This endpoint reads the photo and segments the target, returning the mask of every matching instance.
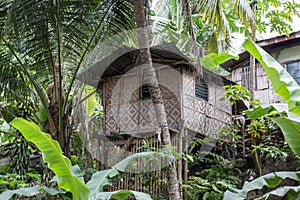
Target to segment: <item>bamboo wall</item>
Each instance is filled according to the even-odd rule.
[[[112,132],[124,134],[125,133],[138,136],[158,130],[158,124],[154,106],[151,99],[140,99],[140,93],[141,79],[138,69],[135,69],[130,71],[121,77],[110,77],[103,86],[103,101],[104,113],[103,126],[104,131],[108,136]],[[180,79],[180,73],[174,69],[169,67],[161,67],[157,72],[158,79],[161,89],[165,105],[165,111],[166,109],[168,123],[170,128],[178,131],[180,122],[180,105],[179,101],[180,97],[179,85]]]
[[[255,88],[254,98],[259,100],[264,104],[268,104],[282,101],[280,97],[275,93],[271,86],[267,76],[263,68],[260,64],[256,64],[255,71],[255,82],[254,80]],[[233,71],[228,77],[231,80],[244,87],[249,90],[250,78],[249,66],[245,66],[247,67],[241,67]]]
[[[124,174],[123,174],[114,181],[113,185],[105,187],[105,191],[114,191],[124,189],[145,192],[157,199],[168,196],[167,183],[166,168],[169,161],[159,156],[154,158],[139,158],[132,161]],[[160,151],[161,147],[161,144],[158,140],[157,135],[155,135],[146,139],[133,138],[129,137],[127,138],[113,137],[109,137],[111,143],[107,142],[101,144],[101,148],[97,150],[101,152],[101,156],[106,158],[105,162],[101,163],[98,167],[98,169],[105,169],[116,164],[116,163],[133,154],[148,151]],[[187,140],[185,140],[187,132],[176,133],[170,130],[172,146],[176,146],[177,148],[178,155],[182,155],[182,152],[187,149]],[[186,181],[188,177],[187,163],[183,160],[179,159],[177,161],[178,179],[181,181]],[[104,165],[103,163],[111,163],[108,165]],[[129,143],[125,140],[130,141]]]
[[[231,121],[231,107],[228,101],[221,101],[220,99],[225,90],[223,87],[224,85],[222,79],[214,76],[204,76],[204,80],[208,87],[209,93],[208,102],[199,98],[195,97],[195,79],[192,73],[184,72],[182,77],[183,91],[183,117],[185,121],[185,127],[193,132],[207,136],[217,136],[222,126],[230,127]]]
[[[145,137],[151,148],[158,149],[161,147],[156,134],[159,129],[151,99],[140,100],[140,83],[142,78],[139,69],[135,69],[130,71],[121,77],[111,77],[107,79],[102,88],[103,94],[103,98],[104,116],[102,125],[105,134],[109,136],[111,142],[99,140],[98,146],[97,144],[98,159],[110,166],[123,159],[135,153],[143,152],[145,147],[143,142]],[[192,132],[197,133],[198,137],[209,136],[216,136],[222,126],[229,126],[231,123],[231,105],[226,101],[221,101],[220,98],[224,92],[222,79],[212,76],[205,75],[205,81],[208,87],[209,93],[208,102],[199,98],[195,97],[195,76],[184,69],[174,69],[167,66],[162,66],[157,71],[158,80],[160,84],[169,126],[171,130],[171,137],[172,145],[177,146],[177,152],[181,155],[187,148]],[[140,191],[149,193],[158,198],[168,194],[166,182],[166,176],[162,169],[158,169],[150,173],[146,172],[134,173],[129,171],[118,181],[111,187],[105,188],[109,191],[113,191],[121,189],[127,189]],[[179,179],[186,183],[188,170],[187,163],[180,159],[177,163],[178,175]],[[143,162],[137,162],[137,166],[143,168]],[[99,168],[104,169],[109,166],[99,166]],[[156,164],[157,160],[152,163]]]

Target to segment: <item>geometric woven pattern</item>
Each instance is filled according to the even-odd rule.
[[[195,80],[194,76],[190,73],[184,73],[182,77],[183,81],[183,117],[185,121],[185,127],[190,130],[197,133],[208,136],[214,136],[218,135],[221,127],[224,126],[230,126],[231,122],[231,106],[228,101],[221,101],[220,99],[225,90],[223,87],[223,82],[219,79],[212,76],[208,76],[204,77],[205,82],[208,87],[208,101],[195,97]]]
[[[222,126],[227,126],[231,124],[231,107],[228,101],[221,101],[219,97],[224,93],[223,82],[219,79],[212,76],[208,76],[204,78],[209,90],[208,93],[208,101],[195,97],[195,78],[192,73],[184,71],[181,76],[178,71],[170,68],[157,70],[157,75],[163,98],[169,127],[179,131],[182,117],[185,121],[185,127],[194,132],[206,135],[213,135],[218,134],[219,130]],[[158,127],[157,119],[153,103],[151,99],[140,100],[140,77],[135,73],[130,73],[120,77],[112,77],[108,78],[106,83],[103,84],[103,97],[104,115],[103,124],[105,133],[110,134],[111,132],[120,133],[134,134],[152,132],[156,131]],[[184,105],[180,105],[181,98]]]
[[[140,99],[140,77],[135,73],[131,73],[118,77],[111,77],[107,79],[106,83],[103,84],[103,95],[104,117],[103,121],[105,133],[109,135],[112,132],[119,133],[134,134],[154,132],[158,129],[158,124],[154,105],[151,99]],[[168,124],[170,128],[178,130],[179,128],[181,116],[180,101],[179,103],[180,95],[179,90],[180,78],[180,74],[175,70],[169,67],[170,70],[158,70],[158,78],[165,106]]]

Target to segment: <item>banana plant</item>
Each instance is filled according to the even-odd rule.
[[[286,110],[281,107],[274,105],[270,107],[266,106],[263,108],[257,108],[251,111],[247,112],[247,115],[252,118],[257,118],[277,109],[279,109],[280,112],[285,111],[290,114],[287,116],[281,115],[273,118],[273,120],[279,125],[282,130],[286,140],[293,151],[298,157],[300,154],[300,150],[298,147],[300,141],[294,139],[299,137],[299,131],[294,131],[293,127],[297,128],[297,126],[293,123],[300,124],[296,116],[300,117],[300,88],[297,83],[281,65],[270,55],[260,47],[254,43],[251,39],[248,38],[244,40],[243,44],[243,48],[256,58],[260,63],[264,69],[276,93],[281,96],[286,103]],[[219,65],[227,60],[231,59],[236,56],[225,53],[221,53],[223,54],[217,55],[207,56],[202,59],[202,65],[206,67],[211,69]]]
[[[259,190],[263,188],[265,186],[270,188],[274,188],[278,186],[284,179],[288,178],[293,180],[298,181],[300,180],[300,172],[290,172],[284,171],[286,172],[276,172],[267,174],[260,177],[250,182],[245,182],[241,190],[235,189],[232,191],[227,190],[224,195],[223,200],[242,200],[247,199],[247,196],[248,192],[255,190]],[[300,186],[283,186],[265,194],[261,197],[258,199],[267,199],[272,195],[283,197],[287,195],[288,199],[295,199],[296,193],[300,191]]]
[[[289,146],[296,156],[300,156],[300,87],[296,82],[289,74],[274,58],[248,38],[243,43],[243,48],[256,58],[264,69],[276,93],[282,97],[286,104],[277,104],[258,106],[245,112],[247,116],[253,119],[259,118],[265,115],[267,115],[280,127]],[[224,195],[224,200],[231,199],[246,199],[248,192],[256,189],[260,189],[264,186],[274,188],[279,184],[273,185],[272,183],[280,181],[286,178],[291,178],[299,182],[299,172],[293,172],[289,173],[285,172],[277,172],[270,174],[258,178],[251,182],[246,182],[241,190],[226,191]],[[268,199],[271,195],[282,196],[286,196],[290,199],[294,199],[295,196],[299,195],[299,186],[288,186],[275,189],[261,197],[263,199]],[[213,68],[235,56],[229,54],[223,53],[224,54],[208,56],[202,59],[202,65],[209,68]]]
[[[56,195],[60,193],[65,193],[65,191],[71,192],[72,196],[72,199],[79,200],[110,199],[112,198],[120,200],[125,199],[131,195],[134,195],[137,200],[146,200],[151,199],[150,195],[145,193],[129,190],[122,190],[111,192],[104,192],[103,186],[112,185],[112,179],[121,173],[125,171],[131,160],[140,157],[163,156],[163,153],[151,152],[145,152],[134,154],[121,161],[109,169],[103,171],[99,171],[93,174],[90,180],[85,184],[78,166],[71,166],[71,162],[67,157],[63,155],[62,151],[57,141],[52,139],[50,135],[41,131],[37,125],[22,118],[15,118],[10,124],[21,132],[26,140],[35,144],[38,149],[42,152],[43,159],[45,163],[48,163],[48,167],[53,171],[56,176],[55,180],[57,181],[58,185],[62,190],[38,186],[13,190],[9,190],[5,191],[0,194],[0,200],[6,200],[12,198],[14,194],[29,196],[33,196],[39,193],[43,190],[51,195]]]

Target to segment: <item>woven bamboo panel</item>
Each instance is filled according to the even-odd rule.
[[[218,79],[214,80],[216,81],[215,88],[216,98],[214,104],[217,107],[226,111],[230,113],[232,108],[228,100],[227,99],[223,100],[221,100],[222,95],[227,91],[224,88],[224,86],[223,81],[218,78]]]
[[[188,129],[206,136],[211,136],[216,135],[216,132],[219,132],[220,128],[224,126],[228,127],[231,123],[231,115],[230,113],[216,107],[216,106],[209,103],[204,100],[186,95],[185,97],[184,95],[184,104],[183,109],[185,124]],[[216,121],[214,123],[210,122],[212,121]],[[214,131],[212,130],[217,130],[218,128],[218,131]]]
[[[222,79],[217,77],[209,76],[204,77],[205,82],[208,86],[209,92],[208,102],[199,98],[195,97],[194,87],[195,83],[195,78],[192,73],[186,72],[182,74],[183,86],[183,117],[185,121],[186,128],[194,132],[199,133],[206,136],[214,136],[218,134],[221,127],[226,126],[227,128],[231,123],[231,106],[228,101],[221,101],[220,99],[225,90],[223,87],[223,83]]]
[[[195,80],[192,74],[188,72],[184,71],[182,75],[183,89],[183,95],[189,95],[194,96],[195,94]]]
[[[104,131],[109,136],[112,132],[117,133],[130,134],[152,132],[158,128],[157,118],[154,105],[151,99],[140,100],[140,80],[137,74],[131,73],[132,74],[125,75],[120,78],[114,77],[109,78],[103,87],[104,109],[104,113],[105,115],[103,124],[105,125]],[[168,124],[173,129],[178,130],[180,121],[181,110],[179,101],[180,97],[179,85],[180,75],[177,71],[171,68],[169,68],[158,71],[159,82],[165,106]]]

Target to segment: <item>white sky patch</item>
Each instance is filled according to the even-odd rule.
[[[152,4],[151,7],[153,10],[155,6],[159,0],[152,0]]]
[[[266,33],[262,33],[257,36],[259,40],[271,38],[278,36],[279,36],[279,33],[275,32],[271,32],[270,30],[271,29],[267,27]],[[299,27],[300,21],[300,19],[296,16],[292,16],[293,21],[294,22],[290,23],[292,27],[293,31],[291,32],[295,32],[300,30],[300,25]],[[294,0],[295,3],[300,4],[300,0]],[[292,1],[290,0],[283,0],[284,2],[288,1]]]

